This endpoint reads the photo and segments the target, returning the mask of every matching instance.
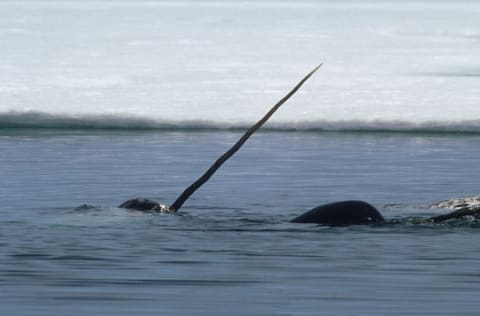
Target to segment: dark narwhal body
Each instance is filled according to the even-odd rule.
[[[377,209],[368,203],[361,201],[342,201],[318,206],[310,210],[291,220],[291,222],[298,223],[313,223],[321,225],[332,226],[366,225],[386,223],[385,219]],[[450,220],[480,220],[480,204],[472,204],[460,206],[448,213],[423,219],[416,219],[415,222],[420,223],[439,223],[446,222]]]
[[[386,221],[376,208],[366,202],[360,201],[342,201],[338,202],[332,203],[319,206],[312,209],[291,220],[291,222],[298,223],[313,223],[331,226],[341,226],[366,224],[381,223]]]

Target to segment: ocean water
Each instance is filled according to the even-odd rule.
[[[1,244],[0,276],[2,311],[7,315],[127,315],[131,313],[181,315],[318,315],[475,315],[479,306],[478,242],[479,224],[474,222],[434,225],[414,224],[410,219],[446,212],[428,208],[429,203],[447,197],[478,193],[475,176],[480,170],[477,161],[479,135],[414,135],[380,133],[260,132],[201,189],[186,204],[178,215],[140,213],[117,208],[121,202],[137,195],[147,196],[168,204],[226,148],[242,134],[235,131],[152,131],[35,132],[22,130],[1,134],[0,170],[3,177],[0,226]],[[317,205],[342,199],[364,199],[379,208],[388,220],[400,220],[398,224],[333,228],[288,222],[295,216]]]
[[[418,224],[415,219],[445,212],[428,204],[453,197],[478,195],[480,116],[478,102],[480,95],[480,4],[473,1],[134,1],[0,1],[0,315],[308,315],[478,315],[480,282],[478,244],[480,223],[467,220],[441,224]],[[143,195],[168,205],[304,75],[321,61],[325,64],[217,174],[188,200],[178,214],[148,214],[121,209],[116,206],[130,198]],[[376,206],[390,222],[384,225],[336,227],[289,223],[293,217],[319,204],[348,199],[362,199]]]

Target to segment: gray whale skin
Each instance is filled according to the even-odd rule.
[[[298,223],[313,223],[331,226],[366,225],[368,224],[383,223],[385,220],[378,210],[367,202],[351,200],[353,201],[342,201],[318,206],[310,210],[291,220],[291,222]]]

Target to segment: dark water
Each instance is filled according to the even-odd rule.
[[[63,131],[3,130],[0,137],[0,308],[3,315],[157,315],[477,315],[480,307],[478,296],[480,289],[480,225],[474,222],[437,225],[413,224],[408,218],[437,214],[443,211],[427,208],[430,202],[457,196],[478,194],[478,164],[480,135],[431,134],[264,132],[257,135],[199,191],[186,204],[178,215],[136,213],[116,208],[123,200],[140,195],[169,203],[242,134],[235,131]],[[376,205],[388,219],[400,219],[400,224],[335,228],[289,223],[289,219],[313,206],[342,199],[362,199]],[[84,204],[96,206],[77,208]]]

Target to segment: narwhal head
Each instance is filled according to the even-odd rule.
[[[140,197],[135,197],[137,198],[130,199],[118,206],[121,208],[150,212],[167,213],[175,212],[177,211],[167,206],[146,198]]]

